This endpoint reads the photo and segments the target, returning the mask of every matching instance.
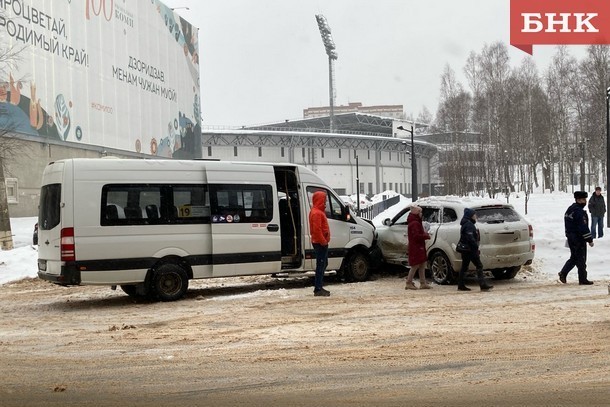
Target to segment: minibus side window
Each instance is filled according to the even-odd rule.
[[[59,224],[61,219],[61,213],[60,209],[61,203],[61,184],[51,184],[42,186],[39,207],[39,217],[38,222],[40,230],[51,230]]]
[[[170,216],[175,223],[182,224],[195,224],[210,223],[210,205],[208,189],[208,185],[172,185],[172,199],[173,205],[170,211],[162,211]]]
[[[339,201],[335,196],[331,194],[327,194],[328,198],[326,211],[327,213],[327,217],[338,220],[343,220],[343,215],[341,203]]]
[[[207,190],[207,185],[136,184],[116,184],[112,185],[105,185],[102,190],[102,196],[100,222],[102,226],[153,225],[174,224],[201,224],[210,222],[209,196]]]
[[[211,223],[267,223],[272,221],[273,217],[273,188],[269,185],[210,185],[210,205],[212,214],[211,219]]]
[[[307,191],[310,207],[313,207],[312,201],[313,193],[320,191],[325,192],[327,197],[326,202],[326,208],[325,212],[328,219],[340,220],[344,220],[343,216],[343,212],[342,205],[338,199],[332,194],[327,190],[322,188],[316,187],[307,187]]]

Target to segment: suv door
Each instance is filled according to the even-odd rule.
[[[378,237],[378,244],[384,260],[388,263],[406,265],[408,261],[407,256],[407,219],[410,212],[410,205],[395,215],[391,220],[386,220],[383,225],[377,229]]]
[[[429,233],[431,238],[426,241],[426,246],[427,252],[435,244],[441,224],[442,216],[441,217],[442,210],[440,207],[432,206],[420,205],[422,209],[422,220],[425,227],[429,226],[428,234]]]

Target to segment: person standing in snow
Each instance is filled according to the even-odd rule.
[[[587,192],[583,191],[576,191],[574,194],[575,202],[566,211],[564,215],[565,234],[570,251],[570,257],[566,262],[559,274],[559,280],[565,284],[568,273],[576,266],[578,271],[579,285],[591,285],[594,283],[587,279],[586,263],[587,251],[587,242],[592,248],[594,245],[592,235],[589,229],[588,222],[588,216],[584,209],[587,204]]]
[[[591,215],[591,227],[590,231],[593,239],[602,238],[604,233],[603,230],[603,224],[604,216],[606,212],[606,206],[604,198],[601,194],[601,187],[597,186],[594,193],[591,197],[588,202],[588,208]]]
[[[465,275],[471,262],[476,266],[477,275],[481,291],[488,291],[494,287],[486,283],[483,273],[483,266],[480,259],[479,246],[480,237],[479,232],[475,225],[477,218],[476,212],[470,208],[466,208],[461,222],[460,238],[458,246],[460,243],[468,249],[461,252],[462,260],[462,265],[459,273],[458,282],[458,291],[472,291],[464,283]]]
[[[413,284],[413,279],[416,272],[419,272],[420,289],[430,289],[431,287],[426,283],[425,273],[427,260],[427,256],[425,244],[426,240],[430,239],[430,236],[424,229],[422,221],[422,208],[418,206],[413,206],[410,211],[407,220],[408,230],[408,258],[410,269],[407,277],[405,289],[410,289],[415,290],[418,288]]]
[[[311,240],[316,256],[316,265],[314,285],[314,296],[330,296],[330,292],[322,288],[324,273],[328,263],[328,246],[330,239],[330,232],[327,217],[325,212],[327,195],[324,191],[318,191],[313,194],[312,201],[313,204],[309,214],[309,220]]]

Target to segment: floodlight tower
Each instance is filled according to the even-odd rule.
[[[315,16],[326,52],[329,62],[329,84],[330,114],[329,131],[333,132],[335,127],[334,124],[334,103],[335,99],[334,78],[334,61],[337,60],[338,56],[334,42],[331,34],[331,30],[326,19],[323,15],[319,14]]]

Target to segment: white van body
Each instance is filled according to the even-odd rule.
[[[39,218],[39,277],[61,285],[118,285],[129,295],[154,297],[166,301],[178,299],[186,293],[188,279],[315,271],[315,257],[311,243],[308,218],[313,192],[320,190],[327,192],[327,213],[331,234],[329,249],[328,270],[336,270],[347,280],[365,281],[369,273],[369,254],[376,242],[373,224],[354,216],[332,189],[313,172],[305,167],[293,164],[247,163],[213,161],[149,160],[101,158],[60,160],[49,164],[43,174]]]

